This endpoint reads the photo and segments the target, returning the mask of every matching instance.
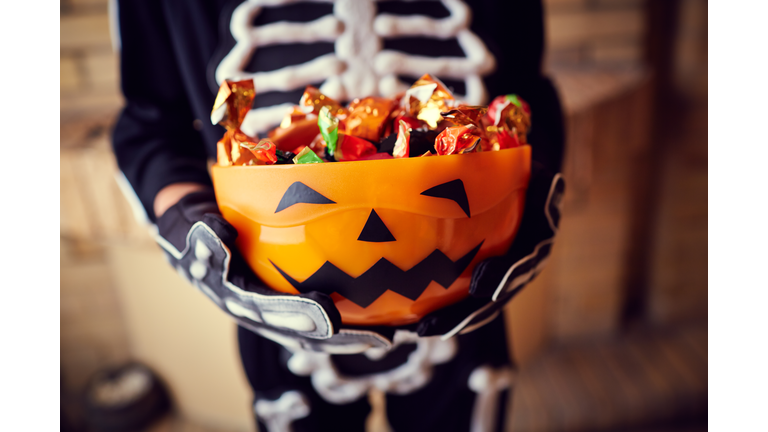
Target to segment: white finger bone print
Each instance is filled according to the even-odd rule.
[[[230,23],[230,32],[237,43],[217,66],[215,77],[218,84],[227,79],[253,79],[257,93],[297,90],[314,83],[322,82],[321,91],[334,99],[344,100],[377,95],[391,97],[407,88],[408,84],[399,80],[398,75],[417,76],[429,73],[442,78],[464,80],[466,93],[455,97],[473,106],[486,103],[487,96],[482,77],[495,69],[495,59],[480,38],[469,30],[471,11],[461,0],[439,0],[449,13],[447,17],[438,19],[421,15],[402,16],[377,12],[376,2],[372,0],[309,0],[318,3],[334,3],[333,13],[307,23],[299,23],[282,21],[258,26],[252,24],[263,7],[288,5],[300,0],[247,0],[234,10]],[[320,56],[304,63],[264,72],[249,72],[245,70],[255,50],[263,46],[314,42],[334,42],[334,52]],[[428,37],[436,39],[456,38],[466,57],[429,57],[382,49],[382,38],[410,37]],[[251,110],[243,122],[242,129],[246,134],[256,135],[279,123],[293,104],[285,103]]]

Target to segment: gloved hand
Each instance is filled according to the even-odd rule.
[[[156,240],[166,253],[168,259],[181,275],[213,301],[216,305],[235,319],[238,324],[289,348],[299,348],[336,353],[357,353],[371,347],[387,347],[390,341],[373,332],[357,331],[340,331],[341,321],[340,315],[329,295],[317,292],[310,292],[298,295],[288,295],[274,291],[263,285],[238,252],[235,243],[237,232],[234,227],[224,220],[220,215],[213,190],[207,189],[188,194],[171,207],[158,219]]]
[[[416,326],[416,330],[420,336],[441,335],[445,338],[471,331],[489,322],[498,315],[508,301],[540,273],[548,257],[558,228],[560,215],[559,208],[565,186],[561,175],[552,173],[539,163],[533,160],[531,170],[531,176],[526,195],[524,214],[517,234],[507,253],[502,256],[490,258],[480,263],[474,268],[470,286],[470,296],[464,300],[425,316]]]

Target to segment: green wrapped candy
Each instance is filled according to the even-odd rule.
[[[331,156],[334,156],[338,141],[338,131],[339,119],[332,115],[328,106],[323,106],[318,115],[318,126],[321,134],[326,144],[326,153]]]
[[[321,163],[325,162],[319,157],[318,157],[316,153],[308,147],[306,147],[292,159],[296,165],[297,164]]]

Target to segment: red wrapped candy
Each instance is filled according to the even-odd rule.
[[[438,155],[464,154],[475,151],[481,139],[478,135],[477,129],[473,126],[458,126],[456,127],[449,127],[442,131],[437,137],[435,141],[435,149]]]
[[[368,157],[376,153],[377,149],[375,145],[364,139],[342,133],[338,133],[338,140],[334,154],[334,158],[338,161],[353,161]]]

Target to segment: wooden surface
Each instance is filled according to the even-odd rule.
[[[707,404],[707,329],[705,325],[661,330],[646,329],[626,334],[619,338],[586,341],[558,347],[545,354],[528,367],[521,369],[515,388],[508,431],[579,431],[620,430],[658,425],[666,422],[706,420]]]
[[[612,67],[634,68],[642,65],[646,29],[645,10],[646,0],[544,0],[545,22],[547,49],[546,64],[552,68],[573,67],[600,68]]]

